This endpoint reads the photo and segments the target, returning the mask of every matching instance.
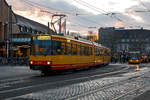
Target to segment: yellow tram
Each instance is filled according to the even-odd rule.
[[[72,38],[64,36],[54,35],[36,35],[35,37],[34,35],[32,39],[31,54],[29,58],[29,63],[30,69],[37,70],[39,70],[45,73],[52,71],[59,70],[72,69],[88,67],[93,66],[100,65],[105,64],[103,65],[109,64],[111,58],[110,55],[110,49],[109,49],[94,42],[93,42],[79,38]]]
[[[131,64],[137,64],[141,63],[141,55],[139,51],[135,51],[133,52],[129,52],[128,56],[129,55],[128,63]]]

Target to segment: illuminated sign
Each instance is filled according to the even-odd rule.
[[[37,39],[40,40],[51,40],[51,37],[49,36],[38,36]]]
[[[70,42],[70,40],[67,40],[67,42]]]

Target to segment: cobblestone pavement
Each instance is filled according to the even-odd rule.
[[[132,100],[132,99],[148,90],[149,90],[150,75],[150,71],[149,64],[141,65],[139,70],[136,70],[136,66],[134,65],[128,65],[112,64],[106,67],[97,68],[89,70],[77,72],[78,73],[65,74],[55,75],[44,77],[41,76],[31,77],[16,78],[17,79],[13,78],[0,81],[1,85],[0,86],[0,97],[1,99],[14,100],[128,100]],[[109,72],[105,70],[109,70],[111,72]],[[114,69],[116,70],[111,70]]]

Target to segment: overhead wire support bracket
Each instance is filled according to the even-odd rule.
[[[51,21],[51,25],[54,29],[57,35],[57,32],[55,26],[54,27],[55,23],[57,23],[59,20],[59,34],[61,34],[61,28],[62,24],[61,26],[62,22],[61,24],[62,18],[66,17],[66,15],[64,14],[53,14],[52,17]],[[59,17],[59,19],[53,22],[54,17]]]

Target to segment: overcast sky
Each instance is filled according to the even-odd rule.
[[[150,23],[149,25],[150,16],[150,12],[146,12],[150,10],[150,0],[6,0],[10,6],[11,4],[15,13],[19,14],[33,20],[37,21],[46,25],[47,25],[48,20],[50,23],[51,19],[52,13],[58,13],[65,14],[67,15],[66,20],[67,18],[67,29],[71,31],[76,31],[83,34],[87,34],[88,31],[92,30],[96,30],[101,27],[113,27],[111,26],[117,27],[134,28],[138,28],[143,27],[147,29],[150,29]],[[51,13],[43,12],[44,11],[52,12]],[[138,12],[140,11],[147,11],[145,12]],[[90,27],[97,27],[95,28],[88,28]]]

